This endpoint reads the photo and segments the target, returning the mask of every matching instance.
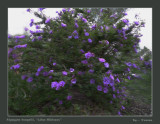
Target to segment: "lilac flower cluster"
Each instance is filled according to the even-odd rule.
[[[16,65],[14,65],[9,68],[11,69],[15,69],[15,70],[20,68],[20,65],[18,64]]]
[[[85,54],[86,59],[88,59],[92,57],[95,57],[94,53],[88,52],[86,53]]]
[[[51,88],[56,88],[54,89],[58,90],[62,87],[64,87],[66,83],[64,82],[66,81],[60,81],[59,83],[55,81],[56,82],[52,82],[51,84]]]
[[[49,18],[45,20],[45,23],[50,23],[51,19]]]
[[[39,8],[39,11],[41,12],[46,8]]]
[[[31,26],[29,27],[32,27],[34,22],[34,19],[31,19],[31,21],[29,25]]]
[[[23,44],[25,45],[18,45],[14,46],[14,49],[21,48],[26,48],[27,46],[27,44]]]
[[[125,19],[121,20],[127,25],[129,25],[129,20]]]
[[[25,38],[25,35],[20,35],[22,36],[15,36],[16,39],[20,39]]]
[[[82,17],[82,21],[85,23],[87,23],[87,19],[83,18]]]
[[[63,27],[67,27],[67,25],[63,23],[61,23],[62,28]]]

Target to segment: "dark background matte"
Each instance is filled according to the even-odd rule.
[[[33,7],[37,8],[42,7],[92,7],[116,7],[137,8],[153,8],[153,42],[152,40],[153,48],[152,50],[153,54],[153,117],[52,117],[54,118],[62,120],[59,122],[46,122],[42,122],[43,124],[46,123],[55,123],[78,124],[87,123],[98,124],[96,123],[103,124],[120,124],[118,123],[127,124],[137,123],[136,124],[142,123],[140,124],[145,123],[145,122],[134,122],[131,120],[136,119],[152,119],[152,122],[146,122],[147,123],[152,123],[156,124],[160,123],[160,108],[159,110],[160,104],[160,84],[159,77],[158,79],[160,72],[159,73],[160,54],[160,50],[159,46],[160,43],[159,38],[160,34],[159,28],[160,18],[159,14],[160,10],[160,6],[159,5],[158,0],[135,0],[131,1],[127,0],[82,0],[78,1],[72,0],[36,0],[38,1],[32,0],[24,0],[26,1],[18,0],[6,0],[0,2],[0,37],[1,35],[0,42],[0,85],[1,83],[0,89],[0,105],[0,124],[4,124],[11,123],[5,120],[8,118],[21,118],[19,117],[7,117],[7,39],[8,35],[7,31],[8,27],[8,8],[24,8],[28,7],[33,8]],[[41,124],[41,122],[35,122],[33,123],[37,123]],[[19,122],[12,122],[14,123],[18,123]],[[26,122],[22,122],[24,123],[28,123]],[[21,121],[20,124],[22,124]]]

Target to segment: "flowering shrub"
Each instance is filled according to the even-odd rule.
[[[23,82],[21,89],[24,93],[25,97],[27,97],[26,101],[32,101],[36,106],[40,102],[42,97],[47,101],[52,101],[52,104],[56,106],[64,106],[68,107],[72,105],[72,101],[74,97],[74,89],[78,92],[85,95],[87,99],[91,100],[98,104],[101,103],[107,108],[112,107],[117,108],[117,114],[121,115],[121,112],[125,109],[126,99],[126,86],[125,88],[126,79],[131,79],[133,69],[141,70],[138,64],[143,63],[143,59],[136,64],[129,61],[127,57],[132,57],[133,52],[138,54],[140,38],[141,34],[137,33],[137,30],[144,25],[144,22],[138,22],[130,23],[128,19],[124,19],[126,14],[123,10],[117,14],[108,9],[101,9],[99,13],[98,18],[102,20],[101,22],[96,21],[96,18],[93,18],[92,10],[88,9],[73,9],[67,8],[57,12],[59,17],[53,18],[48,18],[43,12],[45,8],[39,8],[39,12],[36,12],[31,9],[27,9],[27,12],[33,13],[33,14],[41,19],[41,22],[36,22],[31,18],[30,27],[35,26],[36,30],[34,31],[24,28],[31,35],[27,36],[23,35],[14,37],[9,34],[8,38],[14,40],[8,51],[10,73],[13,72],[20,76]],[[140,56],[137,56],[133,62],[136,62]],[[42,28],[41,24],[45,24],[46,25]],[[22,103],[27,105],[30,103]]]

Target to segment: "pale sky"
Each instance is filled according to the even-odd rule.
[[[17,34],[22,34],[24,32],[24,28],[26,27],[33,30],[35,29],[34,25],[31,29],[29,26],[30,20],[33,19],[36,21],[40,20],[32,14],[26,11],[27,8],[8,8],[8,34],[14,35]],[[135,16],[137,13],[139,16],[140,20],[144,20],[146,24],[145,23],[145,27],[142,27],[140,33],[144,35],[141,37],[141,41],[140,46],[142,48],[145,46],[151,50],[152,50],[152,8],[131,8],[127,11],[128,15],[124,18],[128,18],[130,22],[132,22],[136,21]],[[56,11],[62,10],[62,8],[48,8],[43,10],[43,12],[49,17],[56,17],[57,15]],[[36,8],[34,8],[34,10],[39,10]]]

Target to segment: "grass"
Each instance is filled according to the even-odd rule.
[[[151,91],[151,74],[149,73],[145,74],[141,74],[142,79],[137,79],[128,81],[126,88],[127,88],[128,98],[129,102],[124,113],[124,114],[137,115],[150,115],[151,113],[151,98],[152,100]]]

